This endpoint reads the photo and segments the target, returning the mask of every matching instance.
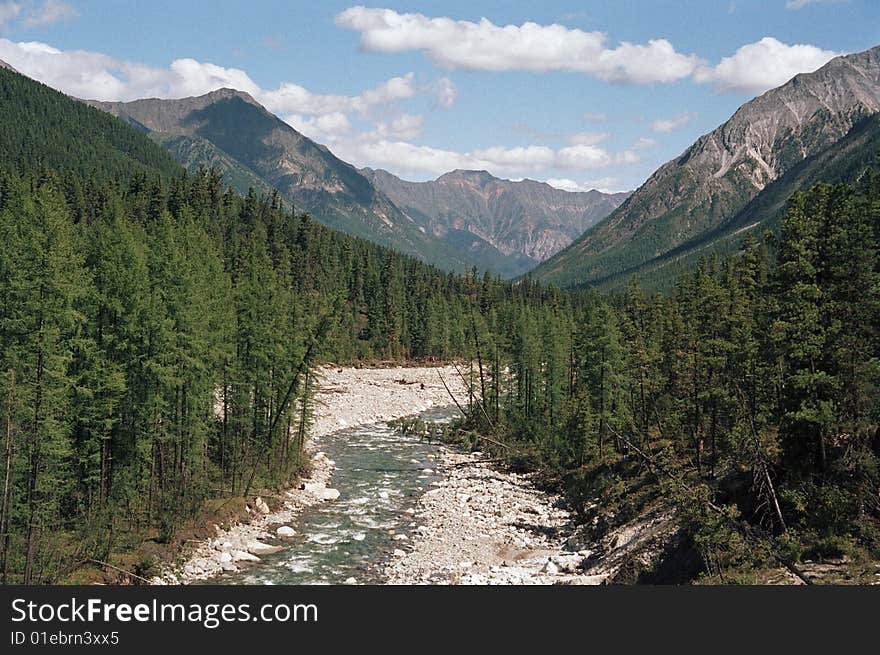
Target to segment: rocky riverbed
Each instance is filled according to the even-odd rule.
[[[362,468],[366,453],[359,454],[358,448],[383,448],[381,439],[389,439],[389,450],[398,444],[375,426],[397,418],[451,405],[440,375],[462,403],[468,392],[453,368],[324,368],[319,370],[313,423],[306,449],[312,467],[306,479],[272,500],[272,509],[260,496],[248,500],[249,521],[223,529],[214,525],[215,536],[194,545],[185,562],[153,579],[156,584],[185,584],[198,582],[226,573],[235,574],[266,559],[275,567],[256,575],[256,568],[240,580],[284,580],[288,570],[303,565],[293,546],[341,544],[344,551],[349,538],[368,544],[363,533],[337,527],[335,536],[330,526],[350,522],[383,529],[392,524],[387,545],[377,547],[373,557],[378,575],[345,577],[346,583],[381,580],[392,584],[601,584],[614,582],[621,569],[635,561],[649,562],[676,528],[670,512],[655,511],[616,529],[594,544],[574,525],[560,498],[537,488],[531,476],[505,471],[481,453],[464,453],[442,445],[430,446],[421,459],[408,464],[429,487],[397,510],[396,519],[386,516],[399,489],[383,489],[392,473],[380,468],[375,472],[386,480],[366,481],[360,477],[351,492],[361,494],[378,483],[378,498],[344,497],[332,486],[336,462],[320,449],[340,449],[339,438],[357,440],[345,443],[347,467]],[[343,520],[317,521],[321,534],[300,534],[303,511],[324,503],[340,504],[334,514],[351,511]],[[383,520],[372,526],[377,517],[362,513],[383,512]],[[311,528],[316,529],[315,511],[309,510]],[[297,562],[285,562],[289,550]],[[339,480],[352,478],[348,468]],[[332,580],[335,576],[322,574],[320,580]]]
[[[462,453],[443,447],[440,458],[440,465],[445,474],[422,498],[413,512],[417,535],[410,548],[398,548],[385,570],[390,584],[514,584],[600,583],[603,578],[584,576],[582,569],[593,553],[587,548],[575,549],[565,543],[572,534],[569,513],[561,507],[560,499],[535,488],[530,476],[499,471],[480,453]]]
[[[306,445],[306,452],[311,461],[310,472],[300,485],[284,492],[280,499],[272,499],[275,508],[271,509],[262,497],[256,496],[248,501],[249,521],[237,524],[225,529],[213,525],[215,536],[194,545],[183,563],[167,570],[152,579],[153,584],[183,584],[196,583],[223,573],[236,572],[283,548],[286,540],[296,538],[295,521],[303,510],[316,504],[335,501],[340,493],[331,486],[335,462],[320,450],[322,437],[352,426],[382,422],[420,413],[432,408],[448,406],[452,402],[440,376],[445,380],[451,391],[461,398],[466,394],[465,387],[452,366],[441,367],[344,368],[324,367],[317,371],[317,384],[310,437]]]
[[[536,488],[531,475],[501,471],[481,453],[463,453],[442,447],[437,469],[445,475],[421,499],[413,512],[416,536],[410,546],[397,549],[386,569],[388,583],[399,584],[548,585],[553,584],[597,585],[614,582],[622,567],[636,560],[652,561],[676,528],[672,512],[657,511],[649,513],[610,532],[597,542],[589,541],[582,526],[578,529],[559,497]]]

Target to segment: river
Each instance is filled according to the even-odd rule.
[[[291,525],[298,533],[291,541],[282,542],[283,551],[261,557],[261,561],[240,572],[222,575],[210,580],[207,584],[304,584],[379,583],[383,581],[383,564],[395,549],[408,542],[417,526],[407,510],[415,507],[420,496],[441,476],[435,471],[437,446],[415,436],[404,435],[384,423],[352,427],[321,437],[315,445],[337,464],[329,485],[339,490],[340,498],[334,502],[322,503],[306,508]],[[425,420],[443,422],[455,416],[455,408],[437,408],[420,414]]]

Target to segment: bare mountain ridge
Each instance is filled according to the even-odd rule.
[[[637,271],[640,266],[717,227],[733,216],[770,184],[808,158],[818,154],[844,137],[858,122],[880,111],[880,46],[861,53],[836,58],[817,71],[795,76],[792,80],[743,105],[726,123],[700,138],[679,157],[660,167],[627,201],[568,248],[538,267],[535,273],[540,279],[567,286],[598,283]]]
[[[325,146],[315,143],[263,108],[252,96],[233,89],[222,89],[201,96],[174,100],[150,98],[125,103],[86,101],[122,119],[151,136],[189,169],[211,165],[222,171],[228,182],[241,193],[252,187],[263,193],[276,188],[284,200],[329,226],[386,245],[450,270],[464,270],[474,266],[509,278],[520,274],[562,247],[619,204],[618,196],[605,198],[604,194],[570,194],[534,181],[510,182],[488,176],[482,186],[466,181],[459,172],[441,177],[444,214],[436,217],[430,203],[421,203],[421,189],[383,172],[360,171],[338,158]],[[413,201],[406,207],[396,201]]]
[[[399,207],[419,225],[443,239],[450,231],[468,232],[487,242],[506,255],[523,255],[534,263],[542,261],[568,245],[588,228],[619,206],[629,194],[625,193],[608,194],[593,190],[586,192],[569,192],[557,189],[545,183],[527,179],[518,181],[500,179],[485,171],[455,170],[428,182],[411,182],[403,180],[384,170],[362,169],[363,173]]]
[[[245,193],[250,186],[262,191],[277,189],[283,199],[301,211],[308,211],[320,222],[353,235],[366,238],[450,270],[465,270],[472,263],[418,227],[351,165],[335,157],[329,149],[312,141],[269,112],[248,94],[234,89],[221,89],[201,96],[181,99],[144,99],[126,103],[88,102],[146,131],[188,167],[217,166],[238,191]]]

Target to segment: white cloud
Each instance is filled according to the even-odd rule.
[[[697,57],[679,54],[668,40],[662,39],[649,40],[647,44],[620,43],[616,48],[607,48],[605,34],[568,28],[559,24],[545,25],[529,22],[519,25],[499,26],[484,18],[478,23],[454,20],[446,17],[433,18],[415,13],[399,13],[393,10],[356,6],[337,14],[336,25],[359,32],[361,48],[370,51],[393,53],[416,50],[422,51],[439,66],[452,69],[495,71],[571,71],[589,74],[604,80],[634,83],[669,82],[690,76],[699,63]]]
[[[271,111],[283,113],[295,113],[320,115],[343,112],[367,113],[373,107],[413,97],[416,93],[414,85],[414,75],[409,72],[406,76],[392,78],[377,87],[365,91],[358,96],[314,94],[298,84],[283,83],[275,90],[250,92]]]
[[[413,139],[421,136],[423,128],[424,120],[422,116],[403,113],[389,121],[382,121],[378,123],[373,131],[366,134],[361,138],[375,140],[379,140],[391,138],[398,139]]]
[[[620,191],[620,179],[612,177],[605,177],[594,180],[588,180],[581,182],[566,178],[555,178],[547,179],[546,183],[556,188],[571,192],[586,192],[592,190],[597,190],[604,193],[616,193]]]
[[[367,116],[373,108],[412,98],[416,93],[413,73],[393,78],[356,96],[316,94],[295,83],[283,83],[273,90],[262,89],[245,71],[187,58],[174,60],[168,68],[158,68],[116,59],[100,53],[85,51],[62,51],[41,42],[15,42],[0,38],[0,58],[24,73],[72,96],[89,99],[127,101],[143,97],[176,98],[201,95],[223,87],[233,88],[249,93],[271,111],[280,115],[319,116],[333,115],[337,125],[342,125],[339,115],[353,113]]]
[[[799,10],[807,6],[807,5],[825,3],[840,3],[849,1],[847,0],[787,0],[785,7],[790,10]]]
[[[698,82],[714,84],[715,88],[721,91],[731,91],[758,94],[785,83],[797,74],[815,71],[840,53],[805,44],[788,45],[770,37],[764,37],[760,41],[742,46],[734,55],[724,58],[714,67],[701,67],[694,73],[694,79]]]
[[[339,112],[335,112],[318,116],[289,115],[284,120],[292,127],[311,139],[324,143],[331,143],[351,132],[352,126],[346,114]]]
[[[378,166],[392,170],[402,175],[441,174],[454,169],[485,169],[496,175],[507,177],[527,175],[534,175],[541,171],[550,169],[569,170],[592,170],[633,163],[639,160],[638,155],[630,150],[614,154],[596,146],[584,145],[571,146],[555,150],[546,146],[534,145],[507,148],[499,146],[464,152],[435,148],[382,137],[380,130],[360,135],[357,139],[344,139],[333,145],[334,154],[359,166]]]
[[[649,149],[655,147],[658,143],[656,139],[645,137],[641,137],[633,144],[632,149],[635,150],[640,150]]]
[[[577,145],[560,149],[558,153],[558,164],[561,168],[585,170],[599,168],[607,166],[612,163],[612,158],[606,150],[592,145]]]
[[[694,115],[690,113],[684,113],[680,115],[669,119],[659,119],[654,121],[651,125],[652,131],[662,133],[670,133],[682,127],[691,121]]]
[[[449,78],[443,77],[436,81],[433,88],[438,106],[445,108],[450,108],[454,103],[458,95],[458,91],[454,83]]]
[[[30,28],[39,27],[56,23],[75,18],[78,14],[75,8],[61,0],[46,0],[40,7],[36,9],[25,18],[23,22],[24,26]]]
[[[608,132],[580,132],[566,137],[568,142],[574,145],[596,145],[603,142],[611,136]]]

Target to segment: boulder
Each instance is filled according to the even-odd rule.
[[[276,535],[281,538],[291,538],[296,535],[296,531],[292,528],[288,526],[281,526],[276,529]]]
[[[257,511],[263,514],[269,514],[271,510],[264,500],[259,497],[255,497],[254,505]]]
[[[248,542],[246,549],[248,552],[254,555],[264,555],[278,552],[282,550],[282,546],[274,546],[255,540]]]
[[[224,551],[219,554],[218,560],[221,564],[226,563],[232,563],[232,555],[228,552]]]
[[[336,489],[330,488],[326,488],[321,498],[325,501],[332,501],[337,500],[340,496],[340,492]]]
[[[327,488],[323,482],[314,482],[304,484],[304,490],[319,500],[330,501],[338,499],[340,495],[339,491],[331,488]]]
[[[551,559],[549,559],[542,568],[542,572],[547,574],[554,575],[559,573],[559,568],[555,562]]]
[[[249,561],[256,562],[260,561],[260,558],[246,551],[240,550],[236,550],[231,553],[232,560],[233,562],[244,561]]]

